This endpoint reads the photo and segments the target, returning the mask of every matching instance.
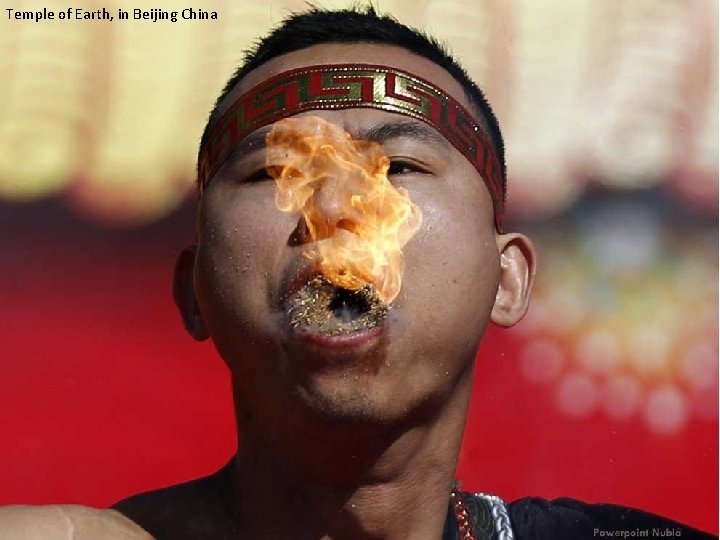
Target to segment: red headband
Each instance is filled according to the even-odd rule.
[[[496,229],[501,233],[504,208],[503,173],[489,137],[464,107],[438,87],[424,79],[404,71],[384,66],[365,64],[309,66],[280,73],[262,82],[239,97],[221,117],[209,133],[201,149],[198,167],[198,188],[201,193],[241,140],[257,128],[304,111],[357,108],[363,107],[380,109],[413,117],[434,127],[474,165],[484,180],[493,202]]]

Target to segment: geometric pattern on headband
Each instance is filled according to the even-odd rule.
[[[303,111],[357,108],[375,108],[406,115],[430,124],[473,164],[483,179],[492,198],[496,230],[502,232],[504,205],[503,174],[489,137],[474,118],[463,106],[437,86],[417,76],[395,68],[368,64],[344,64],[309,66],[280,73],[262,82],[239,97],[213,126],[201,150],[198,165],[198,188],[201,193],[241,140],[256,129]]]

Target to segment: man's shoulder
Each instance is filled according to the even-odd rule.
[[[527,497],[513,502],[508,505],[512,526],[518,540],[549,538],[556,540],[570,539],[574,540],[608,538],[674,538],[708,540],[717,537],[664,517],[638,509],[607,503],[588,503],[572,498],[560,498],[549,500],[537,497]]]
[[[159,540],[166,538],[180,539],[189,538],[219,538],[220,531],[227,531],[232,529],[231,511],[228,496],[230,492],[228,484],[229,479],[224,468],[217,473],[187,482],[139,494],[120,501],[111,507],[141,526]]]
[[[78,505],[51,505],[41,506],[13,505],[0,507],[0,537],[4,540],[66,540],[70,538],[77,540],[95,540],[100,538],[108,540],[152,540],[151,536],[138,525],[115,510],[100,509]]]

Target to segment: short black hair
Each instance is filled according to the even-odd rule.
[[[200,148],[204,147],[211,123],[221,103],[242,78],[254,69],[276,57],[315,45],[330,43],[372,43],[398,46],[425,58],[445,69],[452,77],[460,83],[474,109],[481,115],[480,119],[490,139],[501,168],[504,200],[506,195],[506,169],[503,139],[498,122],[483,92],[446,48],[436,39],[419,30],[407,26],[388,15],[379,15],[370,4],[363,8],[332,10],[313,7],[306,11],[294,14],[286,19],[268,35],[260,40],[244,54],[243,62],[228,81],[215,103],[203,133]]]

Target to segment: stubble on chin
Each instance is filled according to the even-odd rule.
[[[318,421],[324,424],[333,424],[337,423],[350,424],[358,424],[375,423],[378,419],[378,408],[366,391],[359,389],[348,389],[322,392],[316,389],[312,391],[300,390],[301,398],[310,413]]]

